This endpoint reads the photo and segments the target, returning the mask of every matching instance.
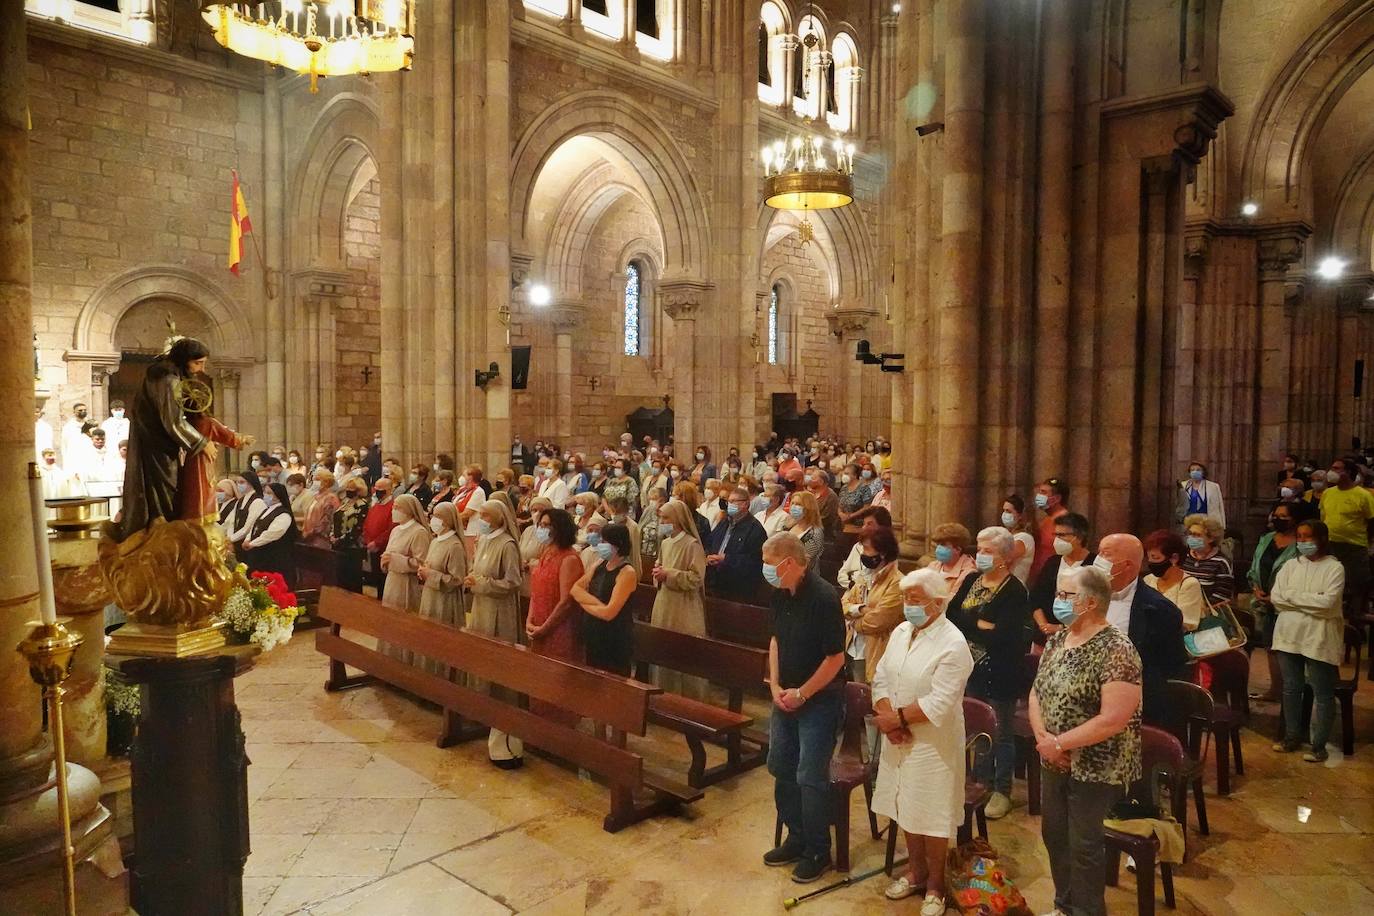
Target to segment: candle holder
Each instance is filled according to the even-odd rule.
[[[69,675],[76,651],[84,640],[80,634],[69,631],[60,620],[54,623],[36,623],[24,641],[19,644],[18,650],[28,662],[31,676],[42,689],[44,698],[48,705],[49,727],[54,746],[59,812],[62,830],[64,871],[64,899],[68,916],[75,916],[74,856],[67,779],[67,767],[62,708],[63,683]]]

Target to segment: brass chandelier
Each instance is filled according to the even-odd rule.
[[[202,15],[218,44],[237,53],[310,76],[311,92],[317,92],[317,77],[409,70],[413,57],[415,0],[268,0],[256,3],[207,1],[202,4]]]
[[[798,234],[804,244],[814,238],[814,231],[805,211],[841,208],[853,202],[853,164],[854,146],[835,139],[828,149],[822,140],[811,134],[798,134],[788,141],[778,140],[762,149],[761,155],[766,179],[765,202],[771,208],[804,212]]]

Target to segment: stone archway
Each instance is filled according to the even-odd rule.
[[[126,271],[103,284],[87,299],[76,322],[71,348],[64,355],[71,383],[91,390],[90,405],[93,415],[104,416],[108,403],[110,378],[121,368],[126,344],[137,344],[128,350],[145,355],[161,350],[156,334],[157,315],[151,311],[160,307],[181,316],[183,321],[200,319],[196,331],[204,335],[212,353],[212,370],[216,372],[223,389],[220,416],[231,425],[239,423],[237,391],[242,371],[255,363],[260,347],[239,304],[216,284],[197,273],[178,266],[156,265]],[[127,317],[134,319],[138,327],[124,324]],[[179,333],[189,331],[178,324]]]

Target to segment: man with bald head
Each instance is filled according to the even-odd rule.
[[[1108,622],[1127,634],[1141,658],[1143,679],[1142,716],[1145,722],[1157,723],[1162,719],[1166,702],[1165,685],[1169,679],[1184,676],[1187,657],[1183,642],[1182,614],[1176,606],[1156,590],[1139,580],[1145,553],[1141,541],[1132,534],[1109,534],[1101,540],[1093,565],[1110,577],[1112,593],[1107,613]]]

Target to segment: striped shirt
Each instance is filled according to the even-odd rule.
[[[1207,600],[1211,604],[1232,599],[1234,591],[1234,576],[1230,562],[1218,551],[1207,557],[1199,559],[1190,552],[1183,557],[1180,566],[1187,574],[1197,579]]]

